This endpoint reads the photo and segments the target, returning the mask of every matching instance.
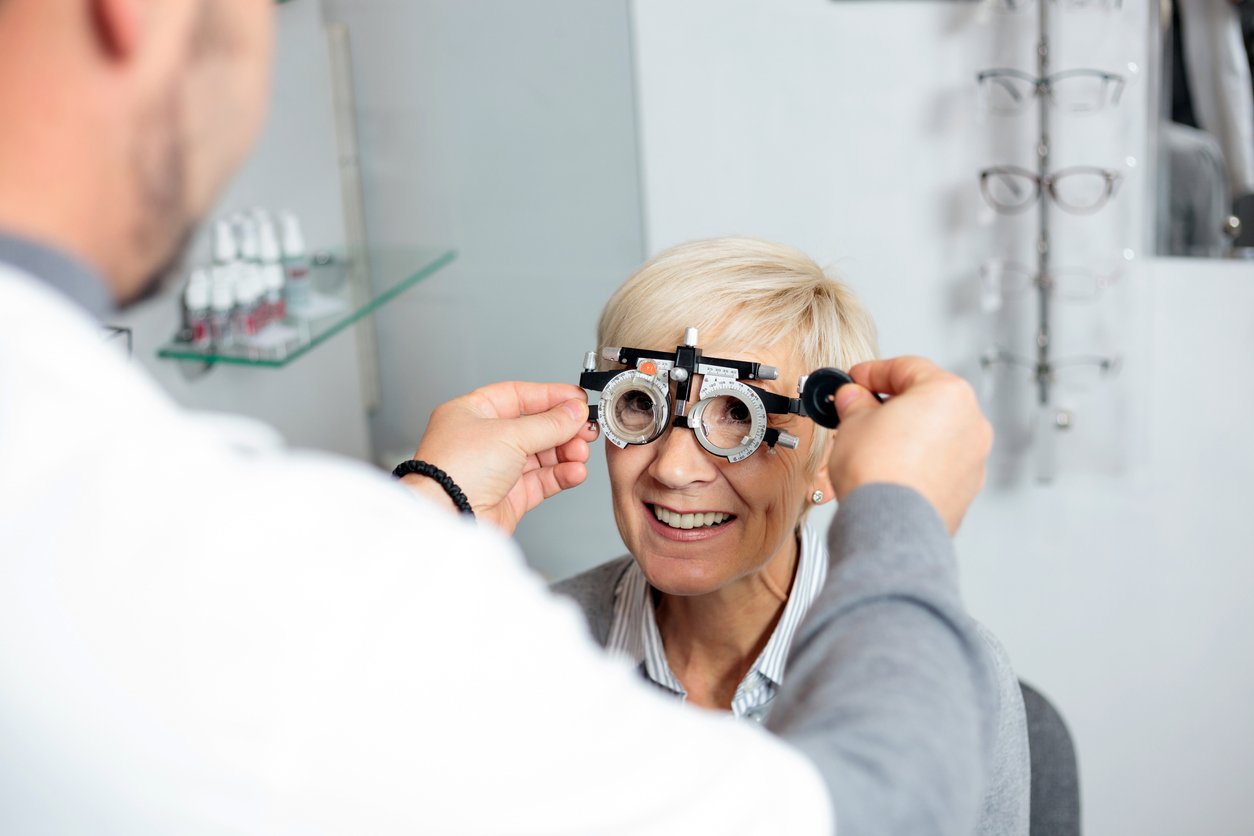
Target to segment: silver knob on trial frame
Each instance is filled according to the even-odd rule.
[[[695,347],[698,340],[698,330],[694,327],[685,328],[683,344],[689,347]]]
[[[781,431],[775,445],[790,450],[795,450],[798,446],[799,441],[798,437],[786,432]]]
[[[590,351],[585,354],[584,365],[584,371],[590,372],[596,370],[597,360],[597,355],[595,351]]]

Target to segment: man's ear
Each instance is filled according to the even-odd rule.
[[[132,56],[139,45],[142,26],[142,0],[90,0],[92,18],[95,34],[103,50],[112,58],[124,60]]]

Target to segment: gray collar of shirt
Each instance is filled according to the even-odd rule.
[[[102,276],[70,255],[46,245],[0,231],[0,261],[26,273],[52,287],[72,300],[98,321],[102,322],[114,313],[116,309]]]

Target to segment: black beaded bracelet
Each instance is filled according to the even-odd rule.
[[[431,478],[441,486],[461,513],[474,517],[471,505],[463,491],[456,484],[447,473],[438,467],[422,460],[412,459],[398,464],[391,474],[399,479],[406,475],[417,474]]]

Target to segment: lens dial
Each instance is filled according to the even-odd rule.
[[[669,390],[665,380],[633,369],[615,376],[603,388],[598,411],[598,422],[606,438],[620,448],[630,444],[646,444],[660,436],[667,426],[669,415]]]

